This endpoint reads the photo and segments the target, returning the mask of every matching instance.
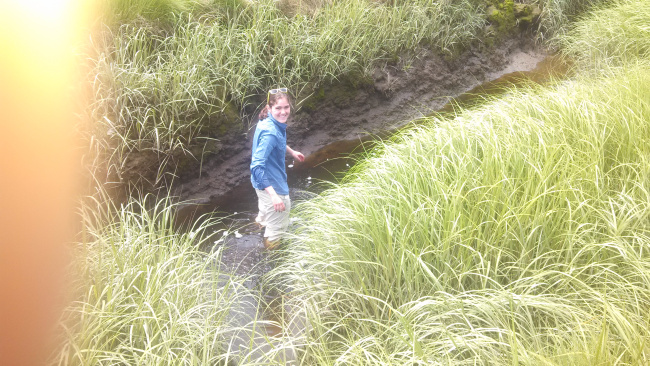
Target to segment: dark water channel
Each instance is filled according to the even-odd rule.
[[[214,235],[205,251],[222,250],[221,269],[244,279],[244,286],[249,293],[233,313],[232,322],[244,330],[235,335],[243,345],[253,345],[258,348],[257,354],[249,355],[253,360],[266,349],[277,346],[272,339],[284,333],[294,338],[305,332],[305,325],[300,322],[300,317],[292,316],[293,322],[288,322],[285,315],[291,312],[284,303],[282,294],[265,290],[264,275],[273,268],[276,254],[267,252],[263,247],[261,232],[253,225],[257,210],[257,201],[255,192],[248,181],[232,189],[228,196],[208,204],[186,207],[180,214],[180,221],[191,222],[204,213],[211,213],[222,217],[222,223],[213,229]],[[327,182],[335,182],[344,176],[357,160],[378,141],[397,131],[386,131],[376,135],[357,139],[336,141],[306,157],[306,161],[298,165],[288,160],[287,171],[292,201],[296,203],[314,196],[327,187]],[[455,98],[435,114],[452,116],[459,107],[470,107],[479,105],[485,101],[486,97],[502,95],[515,87],[525,85],[531,82],[541,84],[560,79],[567,74],[569,66],[556,56],[549,56],[537,64],[534,70],[526,72],[516,72],[504,75],[493,81],[483,84]],[[291,363],[295,355],[284,353],[282,363]],[[246,325],[261,322],[246,331]]]

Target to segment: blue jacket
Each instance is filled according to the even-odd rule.
[[[273,187],[277,194],[282,195],[288,195],[289,193],[285,164],[286,146],[286,124],[278,122],[269,113],[269,117],[263,120],[258,122],[254,136],[252,148],[252,156],[250,168],[251,172],[251,181],[254,188],[262,190],[269,186]]]

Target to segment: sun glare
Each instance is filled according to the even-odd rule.
[[[33,16],[40,19],[51,19],[57,21],[59,21],[65,18],[67,12],[70,8],[71,0],[22,0],[16,3],[15,7],[20,8]]]
[[[64,305],[63,296],[65,292],[64,270],[67,266],[64,246],[72,240],[73,209],[77,175],[74,134],[74,101],[81,99],[75,87],[79,85],[74,72],[79,66],[75,50],[84,32],[80,0],[26,0],[14,1],[0,0],[0,168],[3,178],[0,182],[0,232],[2,236],[0,250],[0,351],[3,365],[40,365],[53,346],[55,324]]]

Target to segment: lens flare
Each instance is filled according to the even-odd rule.
[[[0,335],[0,354],[4,365],[30,365],[43,363],[53,346],[55,324],[65,303],[65,289],[66,245],[72,240],[73,214],[78,168],[75,147],[80,146],[75,139],[75,101],[80,99],[78,92],[80,84],[74,74],[79,66],[75,50],[83,38],[85,18],[73,0],[38,1],[34,0],[10,1],[1,0],[0,5],[0,155],[0,203]]]

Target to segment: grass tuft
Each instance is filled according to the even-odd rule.
[[[650,1],[644,0],[625,0],[616,2],[616,5],[593,12],[582,21],[577,23],[575,27],[563,41],[565,45],[564,52],[570,57],[590,69],[599,70],[604,67],[621,65],[642,60],[650,60]]]

